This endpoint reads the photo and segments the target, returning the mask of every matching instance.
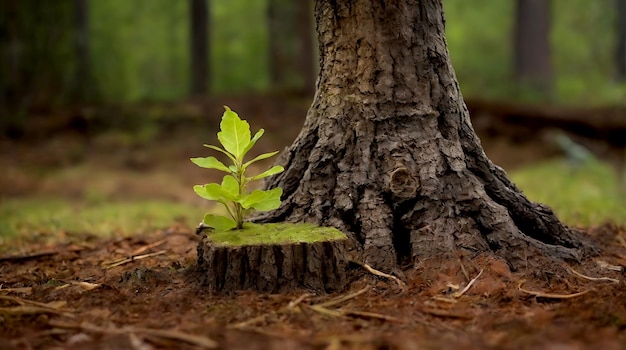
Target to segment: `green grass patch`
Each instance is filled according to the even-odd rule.
[[[3,249],[8,242],[16,240],[35,241],[42,239],[61,239],[65,235],[82,235],[87,234],[107,237],[125,235],[147,233],[155,229],[165,228],[177,223],[181,223],[193,227],[201,220],[207,208],[195,207],[190,205],[163,201],[138,201],[126,202],[100,201],[93,203],[76,203],[59,199],[30,198],[28,199],[1,199],[0,204],[0,242]]]
[[[570,166],[564,161],[550,161],[525,168],[511,173],[511,178],[514,182],[531,200],[545,204],[551,207],[560,219],[571,226],[594,226],[610,221],[620,225],[626,225],[626,190],[620,187],[616,172],[607,164],[599,162],[590,162],[576,168]]]
[[[335,228],[327,227],[321,227],[311,224],[276,223],[266,224],[261,224],[245,223],[243,229],[239,230],[217,231],[208,233],[208,237],[215,243],[222,246],[272,245],[279,244],[304,243],[310,243],[346,239],[345,234]]]

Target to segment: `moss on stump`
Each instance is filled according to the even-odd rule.
[[[202,283],[212,292],[231,292],[239,290],[254,290],[271,293],[284,292],[296,289],[306,289],[322,292],[340,291],[346,287],[346,271],[348,263],[347,250],[348,240],[342,232],[333,228],[304,224],[279,223],[275,224],[258,224],[246,223],[243,229],[207,233],[198,246],[198,266],[202,276]]]

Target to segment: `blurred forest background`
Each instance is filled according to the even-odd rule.
[[[317,70],[317,53],[312,0],[0,0],[0,131],[2,151],[0,182],[0,232],[27,232],[42,226],[89,231],[112,231],[103,221],[134,223],[168,216],[162,224],[183,213],[195,223],[203,210],[190,187],[208,180],[206,171],[194,168],[187,158],[204,154],[201,143],[213,141],[223,104],[231,107],[256,128],[267,128],[266,146],[270,151],[289,145],[298,132],[314,93]],[[511,175],[532,199],[547,202],[571,223],[588,225],[609,218],[626,223],[626,201],[616,186],[624,176],[626,152],[626,0],[443,0],[446,17],[446,33],[451,58],[475,127],[490,158],[508,170],[531,166]],[[62,207],[57,198],[81,199],[92,206],[117,199],[128,201],[130,197],[149,198],[152,204],[95,211],[92,224],[76,229],[75,207]],[[121,216],[156,206],[155,198],[169,201],[166,206],[155,209],[156,214],[139,214],[124,221]],[[587,170],[595,182],[579,182],[579,175]],[[33,196],[48,196],[53,202],[38,200],[22,201]],[[556,157],[564,161],[541,166],[541,161]],[[171,202],[186,203],[188,207],[172,207]],[[599,160],[590,166],[580,164],[589,159]],[[90,211],[83,211],[84,217],[91,220]]]
[[[316,67],[314,25],[310,1],[282,0],[202,0],[198,1],[142,0],[19,0],[3,0],[0,11],[0,85],[3,120],[9,117],[17,118],[33,109],[92,103],[96,104],[180,100],[192,95],[227,94],[290,90],[312,94]],[[622,0],[527,1],[523,0],[444,0],[449,50],[464,96],[568,104],[623,104],[626,99],[625,6]]]

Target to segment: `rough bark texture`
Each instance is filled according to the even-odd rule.
[[[320,70],[315,98],[300,134],[279,160],[287,170],[268,181],[267,187],[281,186],[284,191],[282,207],[256,220],[260,222],[282,221],[309,222],[336,227],[347,233],[356,244],[363,260],[376,268],[389,271],[408,261],[415,263],[430,257],[461,254],[473,255],[489,250],[506,259],[513,268],[528,266],[536,252],[558,259],[581,259],[582,238],[560,223],[549,208],[529,201],[509,180],[504,172],[487,158],[473,129],[449,59],[444,34],[444,19],[441,0],[397,0],[392,2],[372,0],[350,0],[332,1],[318,0],[315,9],[320,47]]]
[[[346,273],[348,263],[346,247],[347,240],[339,240],[304,244],[266,245],[237,247],[216,245],[206,236],[198,246],[198,268],[203,279],[202,283],[212,292],[229,292],[248,289],[271,293],[283,292],[303,288],[319,292],[330,292],[343,290],[347,284]]]

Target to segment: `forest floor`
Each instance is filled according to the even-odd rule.
[[[604,248],[601,254],[580,264],[555,266],[511,272],[505,263],[489,256],[433,261],[406,269],[406,285],[362,271],[355,265],[350,287],[343,292],[323,295],[304,290],[278,295],[243,291],[229,295],[209,295],[199,284],[195,263],[198,238],[193,231],[194,216],[142,234],[97,236],[88,232],[57,232],[52,236],[38,235],[3,241],[0,257],[0,349],[66,348],[83,349],[221,348],[226,349],[579,349],[624,349],[626,342],[626,228],[610,223],[583,229]],[[213,143],[221,111],[219,103],[191,103],[123,111],[129,115],[142,114],[140,127],[123,118],[106,119],[107,113],[120,114],[120,110],[68,112],[57,118],[35,118],[34,125],[14,139],[3,138],[0,181],[3,198],[60,197],[78,201],[89,199],[127,201],[138,199],[177,201],[199,206],[201,202],[189,188],[191,184],[208,182],[206,171],[192,166],[187,158],[207,154],[201,143]],[[259,152],[281,149],[292,141],[302,124],[308,103],[268,103],[267,98],[221,99],[251,123],[253,131],[263,126],[266,130]],[[507,170],[556,155],[559,151],[538,134],[534,139],[514,139],[482,134],[476,126],[488,156]]]

